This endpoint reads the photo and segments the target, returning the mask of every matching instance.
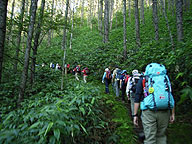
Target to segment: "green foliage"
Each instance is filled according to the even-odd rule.
[[[2,119],[0,139],[0,143],[7,143],[11,142],[18,143],[46,143],[50,142],[57,143],[63,142],[68,143],[78,142],[79,143],[85,143],[82,141],[86,140],[87,144],[88,143],[94,140],[90,137],[93,131],[99,131],[105,127],[107,123],[101,119],[102,112],[99,108],[100,93],[97,87],[93,87],[90,83],[86,88],[84,84],[71,82],[68,81],[68,85],[63,92],[53,88],[51,90],[48,84],[41,92],[35,94],[23,102],[20,109],[13,110],[7,114],[2,114]]]

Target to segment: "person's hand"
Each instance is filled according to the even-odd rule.
[[[136,127],[138,127],[138,116],[134,116],[133,118],[133,122]]]
[[[175,120],[175,114],[171,114],[170,119],[170,123],[173,123]]]
[[[102,82],[103,83],[104,83],[103,79]]]
[[[128,102],[130,99],[129,94],[128,96],[127,94]]]

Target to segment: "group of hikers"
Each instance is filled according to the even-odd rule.
[[[76,80],[80,81],[79,80],[79,74],[80,76],[82,72],[83,75],[83,79],[84,83],[87,83],[87,78],[89,71],[90,70],[86,67],[84,67],[81,71],[81,65],[78,65],[74,67],[72,71],[72,72],[75,76]]]
[[[141,110],[141,117],[144,134],[144,144],[167,144],[166,134],[166,130],[168,126],[169,122],[173,123],[175,119],[175,115],[174,100],[173,96],[171,92],[171,84],[169,79],[167,73],[165,66],[157,63],[151,63],[143,67],[140,73],[136,69],[132,71],[131,76],[126,70],[122,70],[117,66],[115,66],[115,69],[111,71],[110,67],[106,68],[102,78],[102,83],[105,83],[105,93],[109,95],[109,87],[111,83],[116,96],[116,97],[120,97],[120,90],[121,92],[121,98],[123,102],[130,101],[131,105],[131,113],[134,125],[138,128],[139,106]]]

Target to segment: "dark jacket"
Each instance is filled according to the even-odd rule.
[[[135,100],[135,103],[141,103],[139,102],[143,101],[144,98],[143,93],[143,84],[142,86],[143,77],[141,77],[138,82],[136,86]]]

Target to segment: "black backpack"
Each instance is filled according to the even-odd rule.
[[[136,77],[132,76],[131,78],[131,82],[132,86],[131,89],[134,94],[136,91],[136,86],[140,78],[141,77]]]
[[[122,74],[122,70],[121,69],[117,69],[116,77],[117,81],[118,79],[119,81]]]

